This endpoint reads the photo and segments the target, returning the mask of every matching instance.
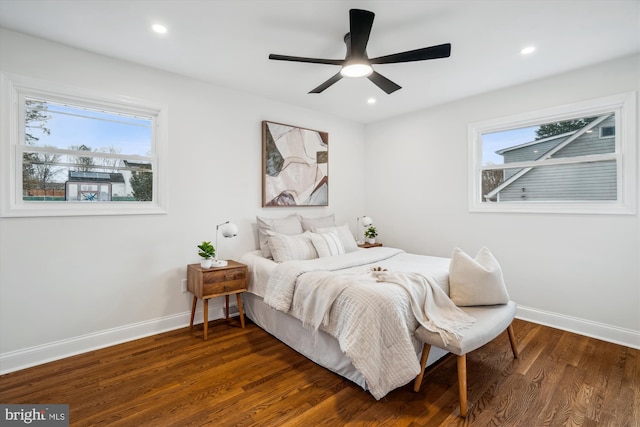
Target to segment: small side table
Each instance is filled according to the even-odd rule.
[[[190,328],[193,328],[194,317],[198,298],[202,299],[204,304],[204,340],[208,339],[208,300],[220,296],[225,296],[226,308],[226,318],[229,319],[229,296],[233,294],[236,295],[241,327],[244,329],[245,325],[241,294],[247,290],[248,282],[248,266],[229,259],[227,267],[215,267],[208,269],[204,269],[198,264],[189,264],[187,271],[187,290],[193,294],[193,299],[190,324]]]
[[[374,243],[368,243],[364,242],[366,243],[360,244],[357,246],[361,248],[366,248],[379,247],[383,246],[383,244],[378,242]]]

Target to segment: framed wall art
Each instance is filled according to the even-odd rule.
[[[328,206],[328,133],[267,121],[262,121],[262,168],[263,172],[262,189],[262,207],[303,206]]]

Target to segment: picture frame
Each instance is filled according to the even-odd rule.
[[[328,206],[328,133],[324,132],[290,125],[268,121],[262,121],[262,207],[321,206]]]

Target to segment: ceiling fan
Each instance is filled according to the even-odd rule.
[[[346,45],[346,56],[344,60],[312,58],[270,54],[268,59],[277,60],[320,64],[339,65],[343,68],[339,72],[308,93],[320,93],[344,77],[366,77],[389,95],[402,87],[373,70],[372,64],[387,64],[417,61],[450,57],[451,43],[443,44],[369,59],[367,55],[366,50],[375,14],[369,11],[352,8],[349,12],[350,22],[350,32],[343,37]]]

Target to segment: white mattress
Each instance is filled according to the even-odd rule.
[[[245,254],[239,260],[248,266],[249,274],[248,292],[242,295],[246,316],[263,329],[296,351],[318,364],[354,382],[366,390],[367,386],[363,376],[341,350],[337,339],[322,330],[312,333],[302,325],[301,321],[290,315],[272,308],[265,304],[263,300],[270,273],[278,264],[272,260],[264,258],[258,249]],[[449,260],[402,253],[402,257],[396,257],[377,264],[383,267],[401,271],[413,271],[421,273],[431,273],[435,270],[442,270],[442,263]],[[448,353],[444,350],[433,347],[429,353],[428,366]],[[434,277],[448,294],[448,277]],[[420,358],[420,348],[415,358]]]

